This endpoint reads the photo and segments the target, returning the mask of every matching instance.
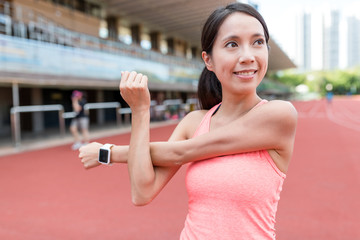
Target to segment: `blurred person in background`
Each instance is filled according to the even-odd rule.
[[[70,130],[74,138],[74,144],[72,145],[72,149],[75,150],[79,149],[81,146],[87,144],[89,141],[89,119],[85,111],[84,110],[84,105],[86,104],[86,100],[83,92],[76,90],[74,90],[71,97],[73,110],[74,111],[76,115],[75,116],[72,120],[70,126]],[[82,141],[80,137],[80,136],[80,132],[82,136]]]
[[[251,6],[243,3],[234,3],[216,10],[209,16],[204,26],[202,34],[202,57],[206,65],[199,79],[198,92],[199,100],[202,110],[190,112],[182,119],[173,132],[168,142],[150,142],[150,94],[147,86],[148,80],[146,76],[135,72],[123,72],[120,84],[120,93],[132,110],[132,125],[130,146],[116,146],[109,144],[92,143],[81,148],[79,155],[85,168],[95,167],[103,163],[127,163],[130,177],[132,200],[135,205],[145,205],[151,202],[161,191],[183,164],[187,164],[186,185],[188,193],[188,213],[180,236],[182,240],[200,239],[204,240],[217,239],[275,239],[275,218],[281,190],[292,155],[297,121],[297,112],[290,102],[276,100],[268,101],[259,97],[256,92],[257,87],[263,79],[267,71],[269,50],[269,33],[265,22],[261,15]],[[109,154],[100,154],[105,151]]]

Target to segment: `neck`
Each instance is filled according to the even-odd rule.
[[[236,99],[236,100],[223,97],[223,100],[220,108],[217,113],[218,116],[224,118],[229,118],[229,120],[232,120],[242,116],[252,109],[253,107],[261,101],[261,99],[257,94],[253,94],[253,95],[248,96]]]

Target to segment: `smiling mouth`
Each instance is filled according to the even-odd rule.
[[[258,71],[256,70],[254,71],[246,71],[238,72],[234,72],[234,74],[242,76],[250,76],[256,73]]]

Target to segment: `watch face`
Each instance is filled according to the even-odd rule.
[[[108,156],[109,150],[104,149],[100,149],[99,154],[99,162],[104,163],[108,163],[108,159],[109,161]]]

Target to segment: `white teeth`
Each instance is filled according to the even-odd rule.
[[[251,71],[247,72],[237,72],[234,74],[247,76],[254,74],[256,72],[254,71]]]

